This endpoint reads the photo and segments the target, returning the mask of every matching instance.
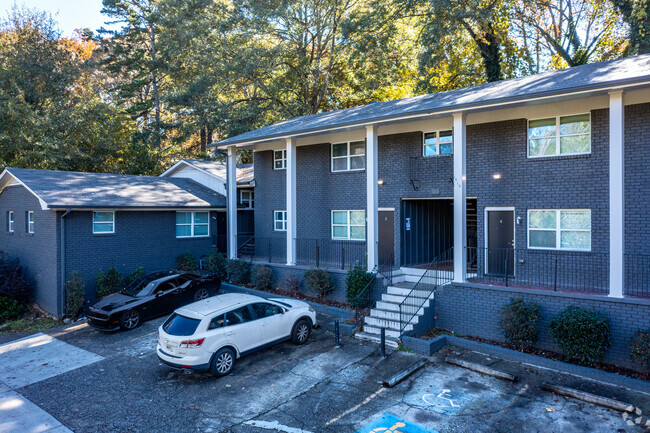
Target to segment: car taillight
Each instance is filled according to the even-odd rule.
[[[186,340],[181,342],[180,347],[184,348],[199,347],[203,344],[204,340],[204,338],[200,338],[202,339],[192,340]]]

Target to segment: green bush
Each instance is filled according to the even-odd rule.
[[[297,277],[295,273],[288,273],[282,278],[278,286],[280,290],[291,292],[299,292],[300,288],[301,280]]]
[[[221,253],[216,248],[212,248],[214,249],[206,257],[204,263],[204,268],[209,271],[214,273],[222,280],[226,280],[228,271],[227,266],[228,262],[225,256]]]
[[[31,290],[30,284],[23,274],[23,269],[18,260],[11,259],[6,253],[0,252],[0,296],[6,296],[21,301],[27,301]]]
[[[195,256],[190,253],[186,252],[176,257],[176,269],[183,271],[196,271],[198,268],[198,262]]]
[[[500,311],[501,312],[500,327],[503,331],[506,342],[512,347],[518,350],[525,350],[530,348],[537,342],[538,338],[537,325],[540,314],[540,306],[535,303],[527,303],[521,298],[512,298],[510,303],[503,306]]]
[[[594,366],[602,362],[611,343],[611,333],[609,320],[605,315],[594,310],[589,310],[573,306],[570,306],[561,313],[550,322],[550,329],[552,338],[569,361],[586,366]]]
[[[66,282],[66,298],[65,313],[67,317],[76,318],[77,313],[83,304],[85,295],[85,279],[76,271],[72,271],[70,277]]]
[[[650,332],[647,330],[643,330],[639,329],[636,333],[633,339],[631,346],[631,358],[641,364],[646,371],[650,371]]]
[[[24,313],[25,309],[23,304],[16,300],[5,296],[0,296],[0,321],[9,320],[13,320],[18,318]]]
[[[363,308],[368,307],[372,291],[371,287],[361,294],[373,278],[373,274],[366,271],[363,265],[358,261],[348,273],[346,277],[346,299],[349,305],[354,308]]]
[[[257,265],[253,267],[251,274],[251,281],[254,287],[261,290],[267,290],[272,289],[274,281],[274,277],[272,269],[268,266],[264,265]]]
[[[126,286],[132,282],[140,278],[146,274],[145,268],[142,266],[137,266],[124,280],[124,286]]]
[[[112,263],[111,263],[107,271],[105,273],[102,268],[97,274],[96,279],[96,294],[98,297],[102,297],[120,290],[123,288],[123,278],[122,276]]]
[[[227,268],[228,270],[230,281],[235,284],[246,284],[250,282],[252,264],[248,262],[241,260],[237,259],[228,260]]]
[[[314,268],[309,270],[305,271],[304,275],[304,279],[309,289],[316,293],[319,299],[325,298],[327,295],[333,291],[333,285],[330,276],[328,272],[322,269]]]

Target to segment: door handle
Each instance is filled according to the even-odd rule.
[[[262,324],[261,322],[261,326],[266,326],[269,324],[267,322],[263,322]]]
[[[233,331],[228,331],[230,332],[226,332],[226,335],[231,336],[229,335],[233,335],[236,333]]]

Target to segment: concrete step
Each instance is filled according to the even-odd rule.
[[[382,296],[381,301],[394,303],[398,305],[404,303],[404,305],[415,306],[420,306],[424,304],[428,307],[428,303],[431,298],[410,296],[411,297],[406,298],[403,296],[384,293]]]
[[[377,308],[372,309],[369,316],[375,318],[388,320],[399,321],[400,319],[400,315],[399,311],[384,310]]]
[[[379,336],[381,333],[381,327],[377,327],[369,325],[363,325],[363,332],[370,334],[374,334]],[[399,338],[401,334],[399,328],[386,328],[386,336],[393,338]],[[405,328],[404,332],[411,331],[413,326],[410,324]]]
[[[363,340],[370,341],[375,343],[380,344],[381,340],[380,336],[363,332],[355,333],[355,338]],[[396,338],[391,338],[387,336],[385,342],[387,347],[397,348],[398,346]]]
[[[370,316],[366,316],[364,321],[364,325],[366,325],[378,328],[384,327],[394,329],[399,329],[400,325],[400,320],[389,320]],[[414,327],[411,325],[417,324],[418,318],[419,317],[415,317],[408,326]]]
[[[383,301],[377,301],[376,305],[376,309],[384,310],[387,311],[391,311],[399,313],[400,311],[400,305],[399,303]],[[415,313],[414,309],[418,306],[416,305],[412,305],[408,304],[403,312],[406,313],[413,314]],[[422,313],[421,312],[422,308],[426,308],[430,305],[428,300],[419,308],[418,314]]]
[[[432,290],[422,289],[424,290],[417,289],[413,291],[413,288],[406,288],[395,286],[388,286],[386,294],[395,295],[405,297],[409,295],[422,298],[426,298],[432,294]]]

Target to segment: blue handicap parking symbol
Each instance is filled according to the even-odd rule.
[[[387,413],[376,419],[370,424],[359,430],[355,433],[379,433],[383,432],[388,433],[439,433],[435,430],[427,429],[418,425],[409,422],[389,413]]]

